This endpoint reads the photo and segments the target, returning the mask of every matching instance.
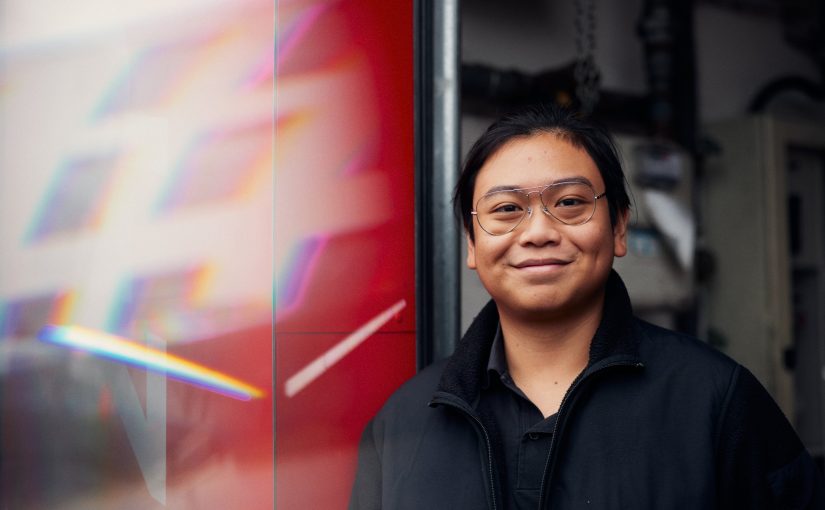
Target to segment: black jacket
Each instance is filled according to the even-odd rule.
[[[608,282],[603,318],[591,344],[589,364],[572,385],[560,406],[555,433],[545,467],[541,495],[541,508],[648,509],[810,508],[825,509],[825,481],[781,411],[750,372],[700,341],[643,322],[633,317],[628,295],[618,275],[613,272]],[[498,433],[477,402],[498,320],[497,308],[492,301],[479,314],[449,359],[426,368],[398,390],[365,429],[360,446],[358,468],[350,509],[503,509],[497,468],[500,451]]]

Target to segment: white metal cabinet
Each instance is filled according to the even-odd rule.
[[[825,340],[824,316],[825,244],[825,210],[822,206],[825,180],[815,169],[819,160],[825,173],[825,126],[808,123],[782,121],[766,116],[755,116],[715,124],[707,127],[707,134],[721,146],[721,152],[708,160],[700,187],[701,241],[715,257],[716,269],[713,277],[702,290],[702,308],[710,338],[720,339],[722,349],[749,368],[773,395],[813,454],[822,455],[825,450]],[[808,247],[804,253],[791,247],[792,233],[796,243]],[[800,179],[797,168],[801,165],[807,168]]]

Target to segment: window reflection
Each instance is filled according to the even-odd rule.
[[[272,365],[273,57],[274,4],[270,1],[146,2],[75,2],[69,12],[43,3],[3,0],[0,26],[0,386],[0,508],[271,508],[274,504]]]

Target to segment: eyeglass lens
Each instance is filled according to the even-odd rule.
[[[530,195],[539,194],[537,191],[527,192],[520,190],[506,190],[486,194],[478,202],[476,208],[479,224],[484,230],[493,235],[500,235],[511,231],[516,228],[530,210]],[[542,204],[546,212],[561,222],[570,225],[577,225],[587,222],[592,216],[595,210],[595,192],[589,185],[582,183],[562,183],[548,186],[541,191],[540,195]]]

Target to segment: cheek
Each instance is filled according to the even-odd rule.
[[[474,256],[476,264],[493,264],[498,258],[502,257],[506,249],[506,243],[499,242],[500,238],[495,238],[491,236],[486,236],[483,238],[476,238],[475,252]]]
[[[608,234],[608,229],[601,225],[590,222],[584,225],[571,227],[568,231],[568,239],[580,246],[580,247],[593,249],[604,245]],[[612,235],[609,237],[612,239]]]
[[[613,234],[612,229],[600,227],[583,234],[570,239],[582,253],[601,258],[604,257],[612,257],[615,250],[615,238]]]

